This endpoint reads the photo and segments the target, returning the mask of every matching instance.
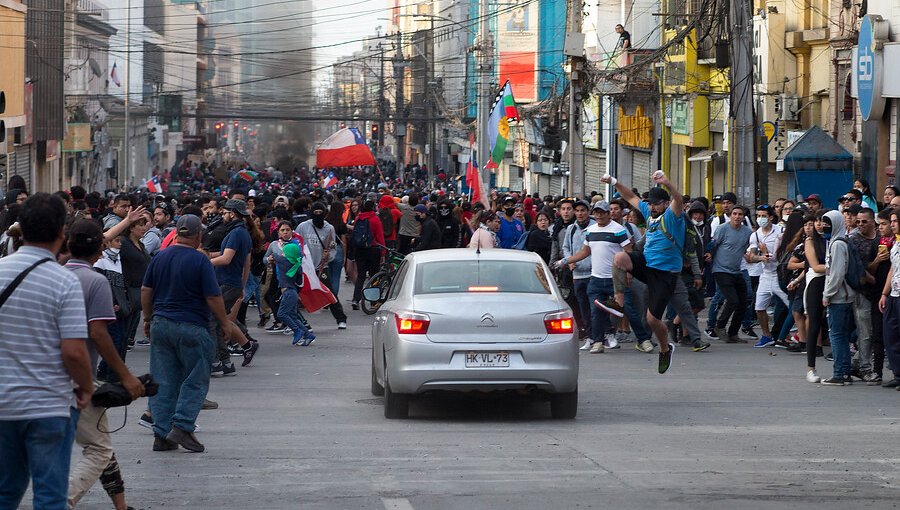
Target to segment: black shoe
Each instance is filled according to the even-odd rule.
[[[259,343],[256,341],[249,341],[249,347],[243,349],[243,357],[242,368],[250,365],[259,347]]]
[[[799,342],[795,342],[790,344],[787,348],[788,352],[797,353],[806,353],[806,344]]]
[[[178,443],[171,441],[166,438],[161,437],[157,435],[154,435],[153,451],[168,451],[177,450],[179,447]]]
[[[152,415],[149,411],[145,411],[141,416],[139,420],[138,424],[148,429],[152,429],[153,423],[153,419]]]
[[[825,385],[838,386],[844,386],[846,382],[843,376],[835,377],[833,376],[829,378],[821,380],[821,384]]]
[[[257,327],[260,328],[264,328],[269,319],[271,315],[269,314],[261,314],[260,317],[258,324],[257,322]]]
[[[692,350],[695,352],[699,352],[704,350],[710,347],[711,343],[703,341],[699,339],[698,339],[692,343]]]
[[[716,328],[706,328],[705,333],[710,339],[717,340],[719,339],[719,337],[715,329]]]
[[[197,440],[193,432],[188,432],[174,426],[167,436],[166,440],[181,446],[190,451],[195,452],[203,452],[205,449],[204,445]]]
[[[675,343],[670,343],[668,351],[664,353],[660,351],[658,361],[658,370],[659,374],[664,374],[668,370],[671,365],[671,361],[674,353],[675,347]]]
[[[232,376],[236,375],[236,368],[233,363],[228,363],[223,365],[223,368],[222,375],[227,376]]]
[[[900,379],[894,378],[889,381],[883,382],[881,386],[885,388],[895,388],[900,389]]]
[[[753,338],[757,338],[759,337],[757,333],[755,331],[752,326],[742,326],[741,331],[747,335]]]
[[[818,346],[816,348],[816,357],[822,357],[824,356],[824,352],[822,347]]]
[[[785,340],[776,340],[774,346],[774,347],[784,349],[789,349],[791,345],[791,343],[790,343]]]
[[[845,385],[851,385],[853,384],[852,377],[851,375],[844,375],[843,378]]]
[[[237,343],[231,343],[226,346],[230,356],[243,356],[243,350]]]
[[[217,402],[209,400],[204,398],[204,400],[201,407],[202,410],[209,410],[216,409],[220,406]]]
[[[352,310],[359,310],[360,308],[359,302],[355,301],[354,300],[351,304]]]

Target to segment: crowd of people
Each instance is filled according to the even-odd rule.
[[[382,267],[388,249],[402,253],[446,248],[517,249],[535,252],[551,267],[562,293],[574,313],[582,350],[596,355],[632,342],[640,352],[658,351],[658,373],[668,371],[677,344],[699,352],[710,348],[710,340],[806,353],[806,381],[841,387],[857,381],[900,390],[900,190],[889,185],[879,202],[862,179],[834,205],[813,194],[798,202],[786,199],[753,206],[740,205],[732,192],[709,198],[684,196],[661,172],[654,173],[655,186],[642,194],[605,175],[612,196],[567,197],[495,191],[476,203],[451,188],[418,189],[400,181],[347,178],[329,186],[315,179],[284,184],[234,180],[229,187],[157,194],[140,191],[104,195],[77,187],[54,194],[29,194],[24,183],[11,180],[0,213],[0,365],[0,508],[15,508],[32,480],[36,508],[72,508],[99,479],[117,509],[129,508],[103,410],[90,401],[95,386],[117,382],[136,400],[147,388],[123,363],[135,346],[150,346],[150,375],[160,387],[140,421],[154,432],[153,451],[205,450],[195,434],[198,412],[218,405],[206,398],[211,378],[237,375],[234,357],[249,367],[260,347],[247,325],[290,337],[293,346],[311,347],[317,336],[303,314],[320,308],[305,298],[311,286],[338,297],[342,282],[353,286],[350,308],[359,310],[365,281]],[[347,313],[338,298],[325,303],[339,331],[347,328]],[[823,356],[834,362],[831,376],[819,377],[816,361]],[[69,465],[73,441],[83,448],[83,457],[72,470]],[[886,356],[892,377],[883,371]]]

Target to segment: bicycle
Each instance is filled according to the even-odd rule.
[[[365,314],[370,315],[376,313],[382,303],[386,300],[388,290],[399,267],[406,255],[379,244],[374,245],[387,251],[384,261],[378,271],[367,279],[364,284],[363,288],[378,288],[380,291],[380,298],[376,301],[370,301],[363,298],[360,302],[360,307]]]

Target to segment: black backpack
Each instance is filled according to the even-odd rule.
[[[355,222],[351,240],[352,247],[364,249],[372,247],[373,238],[369,219],[359,219]]]
[[[841,241],[847,244],[848,260],[848,264],[847,271],[845,275],[845,281],[854,291],[862,291],[864,287],[864,278],[866,269],[857,250],[851,246],[847,237],[838,237],[833,241]]]
[[[781,257],[778,262],[776,271],[779,285],[783,292],[788,292],[788,284],[792,279],[792,270],[788,269],[788,264],[792,257],[794,251],[786,251]]]

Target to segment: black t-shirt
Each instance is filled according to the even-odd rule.
[[[631,34],[627,31],[623,30],[620,34],[619,43],[619,48],[631,48]]]

